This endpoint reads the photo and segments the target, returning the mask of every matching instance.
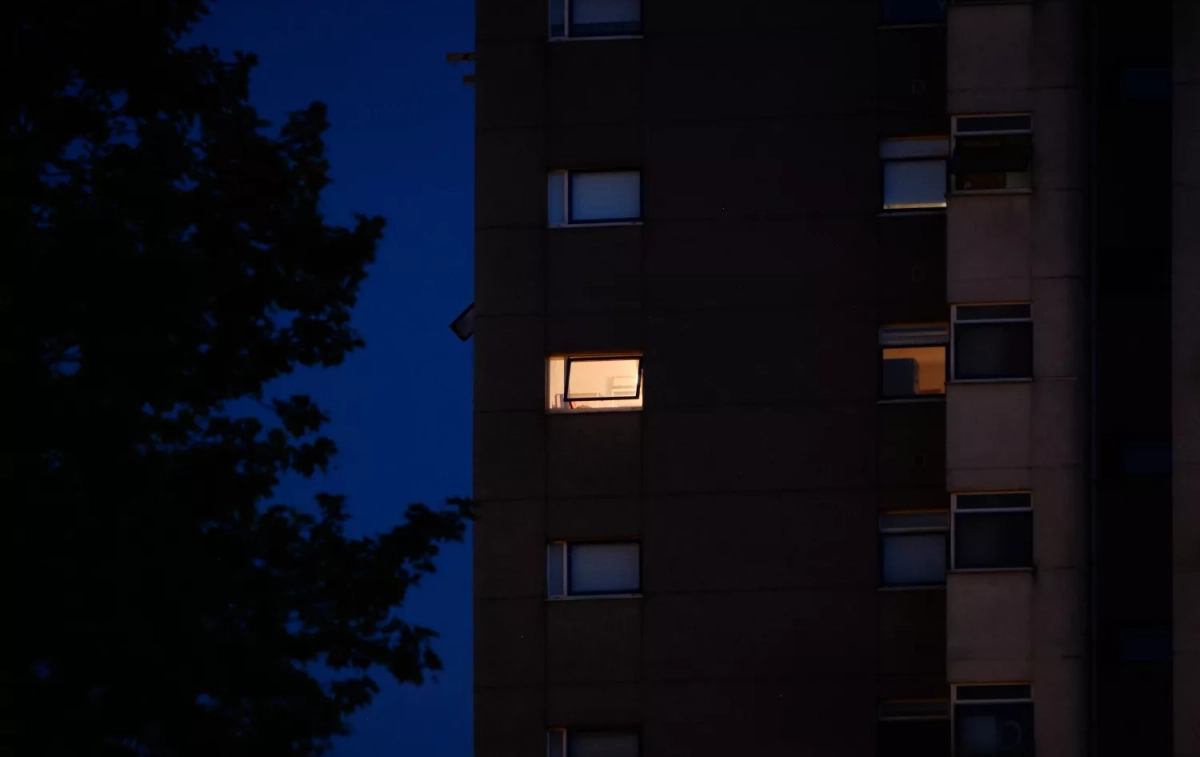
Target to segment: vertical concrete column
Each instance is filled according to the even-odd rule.
[[[1173,532],[1174,754],[1178,757],[1200,756],[1200,560],[1200,295],[1200,184],[1195,173],[1200,170],[1200,6],[1190,0],[1175,0],[1173,11],[1173,247],[1172,276]]]

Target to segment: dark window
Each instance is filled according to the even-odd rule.
[[[881,703],[877,743],[877,757],[946,757],[950,754],[951,740],[948,700],[892,700]]]
[[[881,515],[879,519],[880,541],[880,581],[882,586],[935,586],[945,584],[948,532],[946,511],[927,511],[929,512],[893,513]]]
[[[944,22],[946,6],[945,0],[883,0],[883,16],[885,24],[901,24],[940,23]]]
[[[960,701],[955,706],[955,757],[1035,757],[1035,746],[1033,736],[1033,710],[1031,702],[1011,702],[967,703]]]
[[[1033,559],[1031,495],[1027,493],[1005,493],[1001,494],[954,494],[953,533],[953,568],[958,569],[1010,569],[1032,567]]]
[[[962,192],[1017,189],[1030,189],[1033,148],[1030,117],[1026,115],[1004,115],[1000,116],[959,116],[954,119],[954,140],[951,167],[953,192]]]
[[[986,380],[1031,378],[1033,365],[1033,336],[1030,305],[1006,306],[973,306],[961,305],[955,307],[953,330],[954,349],[953,376],[955,380]]]
[[[641,32],[641,0],[549,0],[549,32],[551,38],[574,38],[635,35]]]

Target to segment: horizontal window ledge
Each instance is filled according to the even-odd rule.
[[[581,222],[577,223],[550,225],[546,227],[549,229],[562,229],[585,228],[607,227],[620,226],[639,226],[643,225],[643,220],[629,220],[626,221]]]
[[[970,190],[955,190],[950,193],[953,197],[969,196],[1008,195],[1029,195],[1033,193],[1033,190],[1028,188],[1016,188],[1012,189],[992,189]]]
[[[877,217],[902,217],[917,216],[940,215],[946,215],[946,207],[935,208],[916,210],[885,210],[877,213]]]
[[[565,415],[584,414],[607,413],[630,412],[642,412],[643,407],[615,407],[611,408],[588,408],[566,409],[547,409],[546,413],[552,415]]]
[[[988,384],[1013,383],[1030,383],[1035,380],[1031,377],[1026,378],[992,378],[970,379],[953,379],[946,383],[952,385]]]
[[[946,590],[945,584],[921,584],[923,585],[901,586],[881,586],[877,587],[877,591],[882,592],[911,591]]]
[[[902,404],[914,404],[945,403],[945,394],[940,394],[932,397],[891,398],[879,399],[876,403],[881,405]]]
[[[632,599],[640,599],[643,595],[640,593],[621,593],[617,594],[577,595],[554,597],[550,597],[545,600],[549,602],[568,601],[597,600]]]
[[[645,35],[639,34],[628,34],[626,35],[583,36],[575,37],[550,37],[547,41],[551,43],[574,42],[609,41],[620,40],[630,40],[643,39]]]
[[[914,23],[893,23],[881,24],[876,27],[880,30],[922,29],[925,28],[945,28],[945,22],[916,22]]]
[[[1009,567],[987,568],[952,568],[947,573],[957,575],[980,574],[1013,573],[1032,573],[1035,569],[1031,566],[1025,567]]]

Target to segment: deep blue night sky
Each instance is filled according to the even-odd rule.
[[[329,105],[328,153],[333,183],[325,192],[325,212],[332,221],[347,222],[354,211],[387,217],[385,236],[353,317],[368,345],[336,369],[290,376],[278,391],[312,394],[334,419],[327,431],[339,445],[338,467],[318,487],[348,495],[354,534],[380,532],[397,522],[409,501],[441,502],[446,496],[470,494],[471,347],[456,340],[447,325],[472,299],[473,91],[460,80],[470,68],[446,65],[445,52],[473,50],[473,0],[404,1],[368,0],[215,0],[190,42],[257,53],[261,63],[252,76],[252,99],[261,116],[278,125],[286,113],[319,99]],[[471,581],[469,546],[453,545],[438,562],[439,572],[406,602],[404,617],[439,630],[445,671],[421,688],[396,686],[381,672],[383,691],[372,706],[352,718],[353,735],[337,742],[335,754],[348,757],[389,755],[466,757],[471,754]],[[294,503],[312,494],[313,486],[291,481],[277,492],[280,500]]]

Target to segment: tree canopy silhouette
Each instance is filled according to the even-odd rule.
[[[418,683],[440,667],[431,630],[405,622],[396,611],[446,541],[461,540],[470,503],[452,498],[445,507],[409,506],[395,529],[373,538],[347,538],[345,498],[323,493],[308,507],[275,504],[273,492],[283,475],[324,472],[337,448],[321,431],[327,417],[308,396],[273,397],[269,384],[299,366],[335,366],[363,343],[351,324],[351,310],[384,228],[383,218],[360,216],[348,227],[331,224],[320,213],[320,196],[329,181],[322,136],[328,124],[322,103],[294,112],[277,131],[261,120],[247,98],[253,55],[222,58],[216,50],[180,42],[207,11],[204,0],[55,0],[5,4],[3,18],[5,87],[0,145],[0,307],[7,334],[3,347],[10,447],[5,466],[10,566],[8,709],[25,755],[315,755],[346,730],[345,716],[372,700],[380,667],[402,682]]]

